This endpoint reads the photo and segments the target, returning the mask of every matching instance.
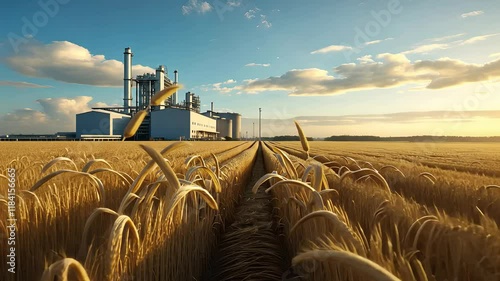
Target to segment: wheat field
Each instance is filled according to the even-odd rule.
[[[305,131],[296,123],[301,142],[0,142],[0,185],[1,280],[325,280],[500,280],[500,148],[497,144],[471,143],[307,142]],[[16,229],[15,233],[16,273],[8,272],[8,238],[12,232],[8,225],[9,201],[15,201]],[[12,175],[8,169],[15,169],[15,197],[10,199],[6,188]]]

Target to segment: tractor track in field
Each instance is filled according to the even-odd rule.
[[[226,230],[221,237],[210,266],[202,280],[206,281],[247,280],[263,281],[270,280],[281,280],[286,261],[281,243],[278,238],[279,232],[273,219],[271,195],[265,193],[265,189],[261,187],[256,194],[252,194],[252,187],[265,173],[261,147],[259,148],[257,158],[254,165],[251,178],[235,214],[235,220]]]

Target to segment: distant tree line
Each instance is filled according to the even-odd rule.
[[[283,136],[265,137],[262,138],[262,140],[267,141],[300,141],[300,137],[298,136],[285,135]],[[307,137],[308,141],[312,141],[315,140],[311,137]]]
[[[331,136],[324,139],[326,141],[396,141],[419,142],[500,142],[500,136],[488,137],[480,137],[458,136],[432,136],[428,135],[420,136],[396,137],[390,137],[368,136],[360,136],[343,135],[339,136]]]

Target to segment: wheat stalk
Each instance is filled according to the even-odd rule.
[[[197,173],[206,173],[212,180],[214,184],[215,188],[215,192],[220,193],[222,190],[222,188],[219,180],[215,173],[207,167],[197,166],[198,167],[193,167],[191,168],[187,171],[185,176],[187,181],[192,181]]]
[[[183,186],[178,189],[171,199],[167,207],[167,217],[171,217],[172,213],[173,213],[175,208],[189,193],[194,192],[199,193],[201,196],[210,207],[215,210],[218,210],[218,206],[217,203],[210,193],[207,190],[195,185],[190,185],[186,186]]]
[[[427,172],[423,172],[419,174],[419,177],[422,176],[429,180],[434,184],[434,182],[438,179],[431,173]]]
[[[175,173],[171,167],[171,166],[167,164],[163,157],[157,151],[150,147],[145,145],[140,144],[141,148],[143,148],[157,164],[160,168],[168,181],[177,189],[180,187],[180,183]]]
[[[132,237],[136,244],[137,249],[141,249],[141,243],[138,231],[135,225],[132,220],[128,216],[124,215],[120,215],[115,221],[112,228],[108,241],[106,257],[105,264],[106,271],[106,275],[108,280],[112,280],[116,278],[115,274],[122,273],[117,270],[118,263],[123,260],[125,254],[122,250],[122,245],[126,245],[128,249],[130,246],[129,241],[123,241],[124,233],[126,238],[130,236],[124,231],[129,230],[132,232]]]
[[[61,281],[91,281],[85,269],[77,260],[70,258],[65,258],[58,261],[49,266],[44,272],[42,276],[40,281],[52,281],[56,280]]]
[[[123,136],[123,140],[124,140],[131,137],[135,135],[140,126],[145,118],[148,114],[148,110],[144,109],[136,113],[131,119],[128,123],[124,131]]]
[[[396,167],[392,165],[386,165],[384,166],[380,169],[381,171],[385,169],[389,169],[388,168],[392,169],[400,174],[402,177],[406,178],[405,174],[399,169]]]
[[[300,254],[293,258],[292,263],[294,267],[305,261],[312,260],[323,261],[332,260],[338,263],[346,265],[358,272],[364,274],[369,280],[384,281],[401,281],[401,280],[379,265],[372,261],[355,254],[346,251],[326,250],[312,250]]]
[[[165,88],[154,95],[151,99],[151,105],[153,106],[157,106],[161,105],[164,101],[165,100],[172,95],[179,89],[182,88],[182,85],[178,84],[176,84]]]
[[[294,121],[296,127],[300,138],[300,140],[302,147],[306,154],[307,158],[309,158],[309,156],[310,146],[306,136],[301,127],[297,121]]]
[[[259,187],[260,187],[267,181],[273,179],[286,180],[286,177],[280,175],[276,173],[270,173],[263,176],[256,182],[252,188],[252,191],[255,195],[257,192]]]
[[[136,178],[130,187],[127,193],[136,192],[138,188],[139,189],[147,175],[155,168],[156,164],[155,160],[150,160]],[[163,149],[160,153],[162,155],[167,154],[165,153],[171,152],[183,146],[190,145],[186,142],[176,142],[169,145]]]
[[[116,212],[108,208],[97,208],[92,213],[87,219],[85,224],[81,242],[78,257],[83,260],[85,256],[87,245],[87,237],[91,226],[96,218],[101,214],[110,214],[110,215],[118,217],[120,215]]]
[[[50,167],[59,162],[63,162],[64,161],[68,162],[72,164],[74,168],[74,170],[78,170],[77,166],[76,165],[72,159],[65,157],[57,157],[49,162],[43,167],[41,172],[42,174],[46,172]]]
[[[88,172],[88,171],[93,164],[98,163],[103,163],[107,165],[108,167],[108,168],[112,169],[112,166],[106,160],[102,159],[93,159],[91,160],[85,164],[83,168],[82,167],[82,172]]]
[[[30,189],[30,191],[34,192],[35,191],[44,184],[51,179],[59,175],[64,174],[70,174],[86,176],[92,179],[93,181],[96,185],[98,193],[98,198],[104,205],[105,199],[105,194],[104,187],[100,179],[95,176],[88,173],[81,172],[73,170],[58,170],[44,177],[34,184]]]
[[[340,178],[340,184],[346,177],[351,176],[358,177],[358,179],[365,176],[371,176],[372,178],[389,192],[391,192],[391,189],[387,182],[377,171],[368,168],[364,168],[359,170],[353,171],[349,171],[343,174]]]
[[[323,218],[327,221],[331,223],[335,228],[335,229],[340,230],[338,234],[343,239],[348,238],[349,243],[350,241],[358,253],[366,253],[361,242],[355,235],[351,228],[334,213],[330,211],[326,210],[318,210],[308,214],[300,219],[290,230],[290,235],[293,234],[296,229],[304,223],[309,220],[317,218]]]

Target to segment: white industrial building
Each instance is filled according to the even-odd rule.
[[[215,140],[217,137],[216,120],[197,113],[193,111],[174,108],[169,108],[164,110],[152,111],[151,114],[151,139],[163,139],[167,140],[180,139],[198,139]]]
[[[104,110],[92,110],[92,111],[81,113],[76,115],[76,138],[80,139],[85,138],[121,138],[124,130],[131,118],[130,115]]]
[[[210,111],[200,114],[201,99],[193,93],[187,91],[184,101],[178,102],[178,92],[168,98],[162,105],[153,107],[141,125],[134,138],[138,140],[150,140],[154,139],[173,140],[212,140],[228,138],[239,139],[241,128],[241,115],[237,113],[218,113],[213,111],[213,103]],[[132,78],[132,52],[130,48],[126,48],[124,54],[124,88],[123,107],[116,107],[94,108],[88,112],[77,114],[76,119],[76,138],[81,139],[92,139],[121,138],[125,128],[131,118],[135,113],[148,107],[152,97],[158,91],[178,83],[178,71],[174,70],[174,81],[169,79],[168,72],[164,66],[160,65],[154,73],[146,73]],[[135,105],[133,105],[132,91],[135,86]]]

